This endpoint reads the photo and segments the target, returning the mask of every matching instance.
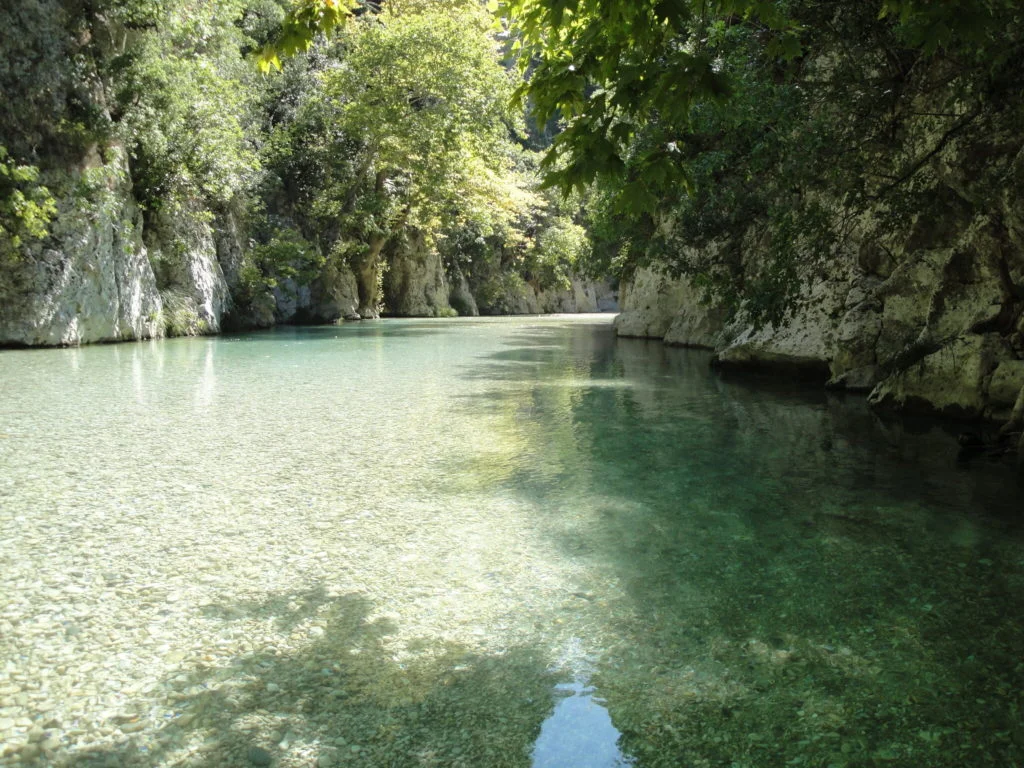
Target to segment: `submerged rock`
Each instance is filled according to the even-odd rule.
[[[246,757],[250,764],[256,766],[269,766],[272,762],[272,754],[266,750],[260,747],[253,746],[248,749],[246,753]]]

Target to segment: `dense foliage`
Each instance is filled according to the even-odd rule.
[[[311,284],[324,275],[356,274],[363,314],[379,310],[381,277],[389,259],[412,238],[441,253],[454,279],[465,273],[481,284],[497,280],[518,290],[525,279],[561,285],[587,243],[571,248],[553,232],[575,232],[577,208],[538,193],[537,161],[525,145],[522,115],[509,108],[514,81],[488,11],[475,1],[441,4],[427,0],[366,4],[337,0],[229,0],[225,2],[102,0],[64,9],[57,0],[42,0],[22,9],[0,9],[0,43],[10,55],[0,62],[0,79],[6,98],[0,106],[0,246],[11,263],[45,240],[59,208],[81,210],[100,205],[96,187],[127,186],[143,217],[160,288],[180,274],[178,234],[233,215],[248,242],[240,262],[229,266],[236,315],[270,322],[271,292]],[[453,245],[479,241],[487,246],[474,252]]]
[[[39,171],[35,166],[19,165],[12,162],[5,147],[0,144],[0,265],[15,258],[26,239],[38,239],[46,236],[48,224],[56,214],[55,202],[48,189],[38,183]]]
[[[116,107],[112,114],[117,132],[129,149],[136,197],[146,209],[153,211],[199,199],[206,203],[224,203],[250,186],[258,164],[253,150],[254,98],[257,77],[239,51],[254,42],[244,32],[243,21],[252,10],[244,0],[212,3],[173,2],[161,4],[160,9],[144,6],[147,16],[132,15],[130,25],[153,24],[154,33],[140,35],[134,45],[116,47],[108,65]]]
[[[869,211],[874,218],[870,235],[881,241],[933,206],[940,189],[923,181],[928,163],[951,142],[972,132],[1000,141],[1000,135],[1022,131],[1019,94],[1022,42],[1022,8],[1010,0],[929,3],[894,0],[883,2],[635,2],[624,0],[508,0],[500,7],[510,17],[527,79],[519,90],[543,119],[560,113],[566,124],[545,159],[548,182],[566,190],[597,184],[590,206],[601,264],[627,270],[638,263],[655,263],[691,276],[718,298],[745,307],[754,322],[779,321],[791,309],[812,269],[835,252]],[[1006,162],[993,166],[990,190],[1010,182]]]
[[[236,270],[236,304],[267,306],[269,292],[286,282],[308,284],[327,270],[355,272],[363,314],[377,312],[387,260],[413,240],[441,254],[453,281],[466,277],[491,311],[507,310],[526,283],[562,287],[583,262],[595,273],[624,275],[646,263],[688,276],[711,297],[745,311],[754,323],[778,322],[793,308],[805,282],[855,236],[883,255],[952,193],[976,208],[997,210],[996,197],[1023,184],[1008,157],[1022,130],[1022,11],[1014,0],[763,2],[752,0],[504,0],[487,10],[476,1],[230,0],[223,2],[104,0],[66,7],[54,0],[0,10],[0,82],[7,97],[0,106],[0,247],[9,261],[46,237],[61,204],[91,194],[68,170],[127,161],[121,169],[152,232],[183,216],[207,222],[229,210],[242,219],[250,244]],[[936,182],[936,159],[955,144],[972,183]],[[522,79],[509,72],[509,57],[520,60]]]
[[[472,1],[442,5],[424,0],[409,0],[353,17],[330,42],[312,43],[309,52],[283,62],[273,125],[264,155],[267,170],[265,200],[307,237],[320,243],[329,264],[351,268],[357,277],[361,315],[376,312],[387,254],[415,243],[440,251],[454,280],[466,275],[483,296],[483,310],[499,311],[527,278],[548,286],[560,285],[587,244],[571,249],[544,234],[550,226],[573,228],[575,208],[538,192],[537,158],[514,139],[523,134],[522,117],[509,109],[515,76],[502,62],[501,48],[492,35],[493,19],[480,4]]]

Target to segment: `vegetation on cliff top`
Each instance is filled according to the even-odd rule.
[[[8,97],[0,109],[4,175],[0,182],[0,245],[10,258],[44,239],[58,201],[78,192],[67,171],[117,144],[126,147],[133,195],[147,217],[241,211],[251,240],[238,299],[257,304],[280,279],[313,272],[298,249],[295,262],[274,244],[304,242],[316,253],[309,264],[354,270],[364,312],[375,312],[386,251],[411,231],[441,252],[452,275],[468,275],[482,293],[509,282],[504,275],[561,285],[583,258],[594,273],[621,275],[649,263],[688,277],[757,324],[783,320],[808,281],[855,233],[870,251],[892,252],[955,197],[1002,222],[1005,198],[1019,198],[1024,182],[1013,161],[1024,126],[1022,10],[1014,0],[763,2],[752,0],[504,0],[490,4],[420,0],[234,0],[212,3],[100,0],[75,9],[41,0],[30,7],[0,10],[0,84]],[[935,160],[953,151],[957,166],[940,181]],[[544,131],[525,129],[518,103]],[[508,69],[517,58],[523,75],[517,86]],[[539,188],[541,174],[546,185],[572,195],[558,197]],[[281,74],[263,78],[256,64]]]
[[[58,204],[78,208],[92,200],[82,172],[102,164],[119,164],[151,238],[178,229],[182,217],[208,221],[231,211],[248,243],[232,289],[236,316],[266,319],[270,291],[286,282],[308,284],[326,271],[351,269],[358,278],[362,314],[377,312],[386,247],[399,250],[407,232],[444,251],[450,271],[474,272],[451,243],[476,242],[480,280],[506,274],[552,285],[571,268],[586,243],[573,250],[550,233],[569,231],[579,208],[538,193],[537,159],[527,150],[523,118],[509,107],[514,78],[494,33],[491,15],[477,2],[445,4],[409,0],[361,14],[329,39],[312,35],[333,28],[352,4],[315,2],[296,6],[282,0],[232,0],[225,2],[105,0],[66,10],[55,0],[41,0],[30,9],[0,9],[0,48],[13,54],[0,65],[0,80],[7,98],[0,110],[0,134],[5,148],[0,181],[0,244],[9,258],[32,259],[44,244]],[[255,64],[272,39],[288,53],[279,76],[263,76]],[[158,242],[150,251],[173,260],[174,249]]]
[[[906,234],[914,219],[943,210],[943,196],[966,197],[968,203],[999,218],[996,196],[1024,192],[1013,162],[1024,125],[1024,101],[1020,97],[1024,40],[1024,12],[1014,0],[839,2],[727,0],[723,2],[633,2],[629,0],[504,0],[499,7],[511,20],[523,70],[530,73],[518,91],[543,120],[560,113],[566,123],[544,159],[548,183],[564,189],[595,189],[591,209],[601,266],[623,270],[651,262],[686,275],[735,308],[742,305],[753,323],[781,321],[793,307],[805,283],[870,215],[867,238],[884,250]],[[930,163],[956,140],[965,147],[952,165],[975,152],[987,158],[966,183],[937,182]]]

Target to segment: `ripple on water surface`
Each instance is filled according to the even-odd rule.
[[[1015,766],[1024,761],[1024,538],[1019,491],[1002,465],[956,468],[954,440],[939,430],[914,431],[875,419],[861,402],[782,385],[719,378],[709,370],[707,354],[614,338],[607,317],[402,321],[129,345],[0,353],[0,763],[89,766],[652,766]]]

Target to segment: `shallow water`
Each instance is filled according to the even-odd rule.
[[[863,404],[780,383],[719,377],[703,353],[614,338],[607,317],[392,322],[141,344],[0,353],[0,763],[69,765],[296,766],[690,766],[1012,766],[1024,762],[1024,504],[1008,468],[983,462],[967,470],[955,463],[955,440],[939,429],[914,430],[877,420]]]

